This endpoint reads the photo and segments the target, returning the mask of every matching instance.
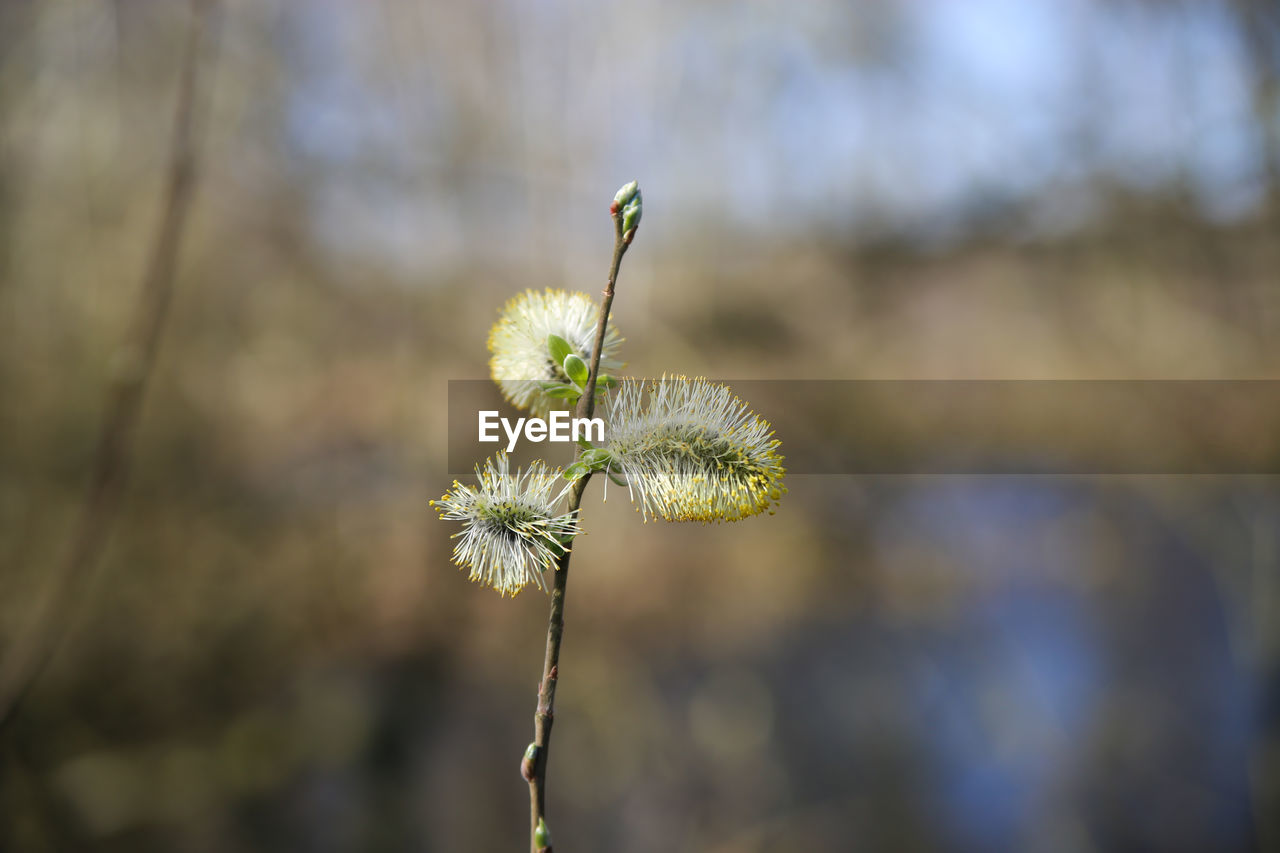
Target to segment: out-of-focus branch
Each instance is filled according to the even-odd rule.
[[[0,730],[13,718],[15,710],[53,656],[80,602],[75,593],[85,588],[101,563],[102,553],[118,513],[131,467],[137,424],[162,338],[172,296],[177,261],[196,183],[202,96],[199,70],[202,55],[216,56],[216,0],[193,0],[172,131],[162,207],[130,328],[115,360],[100,431],[84,498],[61,561],[56,565],[24,630],[0,660]]]
[[[1269,0],[1237,0],[1238,13],[1252,78],[1254,117],[1262,139],[1269,196],[1272,200],[1280,196],[1280,79],[1276,65],[1280,60],[1280,14]]]

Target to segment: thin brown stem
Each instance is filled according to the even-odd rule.
[[[603,294],[591,356],[589,376],[585,388],[576,408],[575,416],[581,418],[590,418],[594,411],[595,397],[600,361],[617,278],[622,260],[630,243],[623,233],[622,226],[622,215],[615,211],[612,215],[615,227],[615,246],[608,279]]]
[[[83,501],[64,558],[56,567],[20,641],[13,644],[0,665],[0,729],[6,723],[54,653],[70,622],[66,611],[74,605],[74,594],[94,575],[116,516],[131,466],[137,423],[160,344],[172,295],[178,256],[196,180],[198,124],[198,70],[212,28],[209,23],[215,0],[192,0],[192,10],[174,119],[163,205],[129,333],[118,357],[119,364],[109,386],[102,424]]]
[[[535,728],[533,766],[528,778],[531,811],[530,840],[532,853],[540,851],[535,835],[540,819],[545,819],[546,779],[551,730],[554,720],[554,700],[558,677],[558,665],[564,626],[563,618],[571,551],[565,551],[558,560],[552,590],[546,649],[534,720]],[[625,239],[622,227],[622,217],[615,206],[612,215],[615,227],[615,243],[612,261],[598,316],[596,332],[590,359],[588,380],[575,411],[575,417],[590,418],[594,411],[597,376],[617,278],[622,259],[630,243]],[[570,512],[577,512],[590,475],[590,471],[575,482],[569,496],[568,507]],[[575,459],[582,454],[582,448],[577,448]]]

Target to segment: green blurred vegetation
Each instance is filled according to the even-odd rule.
[[[75,580],[74,604],[56,616],[57,652],[0,736],[0,848],[8,850],[501,850],[524,844],[526,791],[517,768],[530,728],[547,608],[537,592],[503,602],[449,565],[450,532],[426,506],[445,489],[446,382],[486,375],[484,336],[504,300],[524,287],[596,290],[608,262],[612,189],[638,176],[649,208],[614,303],[631,376],[680,373],[749,378],[1280,378],[1280,184],[1275,179],[1276,22],[1266,4],[1201,4],[1241,18],[1266,172],[1250,176],[1257,204],[1227,219],[1208,214],[1185,173],[1137,189],[1103,171],[1037,189],[1027,206],[965,208],[941,240],[929,222],[857,221],[858,182],[795,198],[712,192],[698,177],[729,151],[709,126],[736,135],[774,186],[790,186],[803,161],[774,130],[787,88],[742,45],[806,43],[825,77],[893,64],[909,34],[891,11],[819,2],[791,15],[778,4],[553,4],[537,13],[503,4],[226,4],[221,4],[199,180],[162,349],[141,420],[131,482],[97,573]],[[1280,849],[1280,531],[1274,478],[918,479],[797,476],[778,516],[711,528],[641,524],[619,489],[602,505],[592,483],[569,602],[548,808],[563,850]],[[184,3],[5,3],[0,19],[0,657],[19,643],[72,528],[156,223],[187,11]],[[1028,230],[1029,208],[1072,199],[1083,186],[1093,201],[1071,227]],[[849,102],[872,122],[895,122],[893,105]],[[704,79],[676,42],[719,69]]]

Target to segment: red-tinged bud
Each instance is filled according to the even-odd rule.
[[[632,181],[619,189],[615,196],[614,203],[618,205],[620,208],[625,206],[632,201],[638,192],[638,181]]]
[[[623,217],[621,225],[625,243],[630,244],[641,219],[642,211],[642,198],[637,181],[632,181],[620,189],[615,197],[614,203],[619,209],[614,215]]]

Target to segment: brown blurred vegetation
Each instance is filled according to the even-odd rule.
[[[505,602],[449,565],[450,532],[426,506],[445,488],[446,382],[485,376],[485,334],[503,300],[524,287],[598,288],[612,237],[604,207],[617,184],[638,176],[648,208],[614,303],[633,376],[678,372],[742,378],[1280,378],[1280,145],[1275,125],[1277,21],[1269,3],[1223,5],[1243,22],[1267,172],[1257,208],[1225,222],[1211,219],[1177,178],[1143,190],[1087,175],[1094,212],[1066,230],[1028,231],[1029,212],[1075,190],[1055,185],[993,213],[967,214],[943,242],[910,225],[850,222],[856,190],[736,215],[734,188],[706,193],[697,172],[717,169],[716,127],[738,98],[767,113],[770,71],[734,51],[775,35],[812,44],[825,73],[894,62],[895,5],[814,3],[792,21],[781,4],[552,4],[536,13],[506,4],[222,3],[199,180],[163,345],[140,423],[133,477],[98,572],[75,579],[74,603],[56,617],[57,651],[0,737],[0,850],[501,850],[524,844],[526,790],[516,770],[529,731],[547,607],[536,591]],[[558,850],[1280,849],[1280,531],[1274,478],[891,479],[799,476],[777,516],[721,527],[641,525],[620,491],[586,503],[588,523],[570,591],[549,799]],[[19,642],[71,530],[156,222],[187,10],[183,3],[0,3],[0,655]],[[725,82],[666,107],[695,74],[672,65],[676,32],[724,66]],[[759,167],[784,186],[791,162],[760,118]],[[1079,702],[1054,700],[1059,643]]]

